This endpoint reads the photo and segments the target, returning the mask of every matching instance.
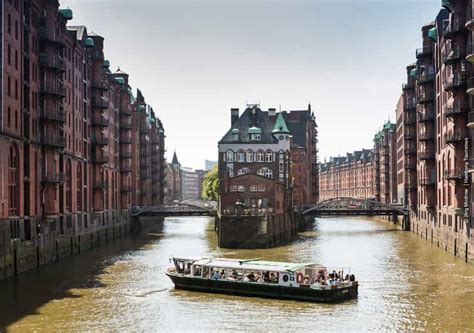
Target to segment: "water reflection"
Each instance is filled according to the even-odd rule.
[[[212,219],[207,218],[167,218],[162,230],[155,230],[143,238],[122,240],[97,251],[86,253],[0,283],[0,326],[7,326],[13,331],[40,329],[49,330],[142,330],[146,331],[167,330],[223,330],[246,331],[306,330],[310,329],[363,331],[370,330],[468,330],[474,328],[474,318],[470,312],[474,307],[474,267],[469,265],[410,233],[402,232],[386,222],[345,218],[318,219],[315,224],[315,230],[302,234],[296,242],[275,249],[253,250],[227,250],[218,248]],[[318,304],[210,294],[175,290],[163,272],[169,264],[168,258],[173,255],[210,255],[236,258],[241,257],[288,261],[312,261],[334,266],[350,266],[360,281],[359,299],[336,305]]]

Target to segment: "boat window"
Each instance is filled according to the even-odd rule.
[[[204,266],[203,269],[202,277],[204,278],[208,278],[210,277],[209,274],[210,270],[209,266]]]
[[[220,268],[214,267],[216,268],[212,268],[211,273],[211,279],[218,280],[227,278],[226,277],[225,270],[224,268]]]
[[[263,274],[263,282],[272,284],[276,284],[278,283],[279,273],[277,272],[268,271],[264,271]]]
[[[244,282],[252,282],[261,283],[262,281],[262,273],[261,271],[245,270],[244,271]]]
[[[202,273],[202,266],[200,265],[194,265],[193,268],[193,276],[197,277],[201,277]]]
[[[227,272],[227,280],[234,281],[241,281],[243,276],[243,270],[239,269],[228,269]]]

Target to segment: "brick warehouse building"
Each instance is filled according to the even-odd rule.
[[[2,69],[1,76],[2,100],[0,112],[0,178],[0,215],[0,277],[35,266],[88,247],[128,228],[130,207],[134,205],[154,205],[163,201],[164,159],[164,132],[162,124],[138,92],[135,99],[128,83],[128,75],[121,71],[113,73],[109,70],[109,63],[104,57],[104,37],[89,33],[84,26],[66,26],[73,14],[70,9],[58,9],[59,3],[53,0],[4,0],[2,4],[0,16],[3,42],[1,52]],[[133,161],[148,160],[142,165],[135,165]]]
[[[376,135],[374,149],[374,196],[384,202],[396,202],[405,204],[410,212],[411,230],[440,247],[468,261],[474,262],[474,242],[472,236],[474,225],[472,216],[474,187],[472,181],[474,154],[472,147],[474,123],[474,76],[472,66],[474,62],[474,5],[472,0],[444,0],[440,11],[435,20],[421,27],[421,47],[415,51],[416,62],[407,66],[407,80],[402,86],[402,94],[396,106],[396,125],[387,132],[382,131],[383,139]],[[334,170],[346,171],[348,161],[335,158],[328,164],[321,164],[320,179],[321,200],[340,195],[332,180]],[[389,162],[382,157],[387,137],[389,144],[395,147],[388,149]],[[384,178],[384,163],[389,165],[388,177]],[[355,185],[350,185],[343,193],[350,193]]]
[[[294,192],[298,189],[299,203],[307,203],[317,197],[317,184],[311,172],[317,172],[316,128],[313,114],[310,109],[303,111],[278,112],[273,108],[263,112],[258,105],[248,105],[241,116],[238,109],[231,109],[231,126],[219,143],[219,184],[220,202],[219,245],[226,247],[267,247],[289,239],[296,231],[291,212],[294,204]],[[296,166],[303,174],[296,178],[291,168]],[[239,221],[239,226],[246,226],[235,228],[235,221]],[[298,160],[292,161],[292,156],[297,156]],[[286,121],[291,122],[289,127]]]

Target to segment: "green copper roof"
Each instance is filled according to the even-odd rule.
[[[73,13],[71,9],[60,9],[58,10],[59,14],[61,14],[65,20],[71,20],[73,17]]]
[[[442,0],[442,7],[446,9],[451,12],[453,11],[456,1],[457,0]]]
[[[272,133],[289,133],[289,131],[286,124],[284,119],[282,113],[279,113],[278,117],[275,123]]]
[[[240,130],[239,132],[239,129],[235,128],[231,130],[231,133],[234,134],[239,134]]]
[[[125,84],[125,79],[121,77],[116,77],[115,79],[117,83],[121,85]]]
[[[85,39],[84,44],[87,47],[93,47],[95,44],[93,39],[89,37]]]
[[[106,68],[110,67],[110,61],[108,60],[104,60],[102,67]]]
[[[248,134],[261,134],[262,132],[262,130],[260,128],[253,126],[248,129]]]
[[[417,74],[417,68],[413,68],[410,72],[410,76],[414,78],[416,78]]]
[[[436,41],[437,41],[438,36],[436,27],[431,28],[428,32],[428,36],[431,40]]]

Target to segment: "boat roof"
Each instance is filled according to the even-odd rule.
[[[315,266],[322,267],[324,266],[314,263],[295,263],[271,261],[261,260],[257,258],[253,259],[238,259],[216,258],[205,258],[187,257],[185,258],[175,258],[177,259],[194,261],[193,262],[194,265],[199,265],[216,267],[221,268],[236,268],[250,270],[263,270],[285,272],[283,271],[294,272],[304,267],[311,266]]]

